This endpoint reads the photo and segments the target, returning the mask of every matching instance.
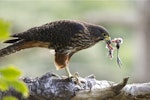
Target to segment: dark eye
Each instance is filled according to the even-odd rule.
[[[103,36],[106,36],[108,34],[104,33],[103,32]]]

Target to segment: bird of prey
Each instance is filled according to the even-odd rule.
[[[97,25],[91,24],[86,22],[71,20],[59,20],[61,21],[56,21],[45,24],[41,26],[35,27],[32,28],[26,31],[14,34],[9,37],[11,38],[3,42],[12,44],[0,50],[0,57],[14,53],[21,50],[36,47],[40,47],[44,48],[53,49],[55,52],[55,65],[57,69],[60,69],[65,68],[66,71],[68,75],[68,77],[72,77],[72,75],[69,70],[69,61],[72,55],[81,50],[86,49],[94,45],[100,41],[106,41],[107,44],[110,44],[110,37],[108,32],[104,27]]]

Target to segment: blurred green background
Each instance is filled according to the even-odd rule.
[[[117,82],[121,80],[123,77],[130,76],[130,81],[135,82],[145,82],[149,81],[150,74],[149,73],[149,59],[147,57],[149,54],[146,48],[148,44],[145,39],[147,33],[146,29],[140,27],[145,27],[147,23],[141,23],[144,17],[144,21],[146,14],[140,14],[144,11],[148,9],[145,5],[150,0],[0,0],[0,18],[9,21],[11,24],[11,30],[10,30],[12,34],[25,31],[30,28],[35,26],[39,26],[46,23],[57,20],[68,19],[79,20],[101,25],[107,28],[110,33],[112,38],[119,37],[123,38],[125,42],[121,46],[120,53],[120,57],[122,60],[123,64],[121,68],[118,67],[116,61],[116,51],[114,54],[114,59],[110,60],[107,55],[108,51],[105,47],[105,43],[101,42],[97,44],[91,48],[81,51],[75,54],[72,58],[70,62],[70,69],[72,73],[79,72],[80,76],[84,77],[94,73],[97,79],[102,80],[108,80]],[[5,57],[0,59],[0,66],[12,65],[16,65],[24,72],[24,76],[29,76],[36,77],[41,75],[47,72],[52,71],[57,73],[60,75],[65,75],[65,71],[63,70],[56,71],[53,61],[54,61],[54,55],[50,54],[49,49],[37,48],[33,48],[31,49],[22,50],[22,51]],[[0,49],[8,45],[0,43]]]

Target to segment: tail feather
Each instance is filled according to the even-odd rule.
[[[7,47],[0,50],[0,57],[3,57],[12,53],[14,53],[20,50],[19,46],[21,43],[20,41],[19,43],[15,43]]]
[[[51,45],[50,44],[49,42],[33,41],[22,40],[20,39],[21,40],[16,39],[18,40],[13,39],[15,40],[11,39],[13,40],[9,40],[4,43],[12,43],[12,45],[10,45],[7,47],[0,50],[0,57],[3,57],[10,54],[14,53],[23,49],[26,49],[34,47],[40,47],[47,48]]]
[[[18,38],[16,39],[12,39],[4,41],[3,43],[14,43],[19,41],[22,40]]]
[[[20,50],[19,46],[21,46],[25,41],[23,39],[17,38],[14,38],[7,40],[2,43],[12,43],[12,44],[0,50],[0,57],[3,57],[12,53],[14,53]],[[14,36],[9,36],[12,37]]]
[[[4,43],[8,43],[12,44],[0,50],[0,57],[3,57],[10,54],[14,53],[23,49],[26,49],[34,47],[41,47],[48,48],[50,45],[50,43],[48,42],[36,40],[28,39],[27,37],[29,36],[24,35],[24,33],[25,32],[21,33],[14,34],[10,36],[12,38],[3,42]]]

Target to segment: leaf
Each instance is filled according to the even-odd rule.
[[[0,20],[0,40],[4,40],[8,38],[10,31],[9,33],[10,23],[1,19]]]
[[[22,73],[20,73],[22,72],[13,66],[9,66],[5,68],[1,68],[0,71],[0,79],[2,79],[0,82],[0,89],[5,91],[6,89],[7,91],[8,87],[12,87],[17,91],[21,93],[23,93],[21,94],[25,97],[28,97],[29,93],[28,88],[25,83],[21,81],[18,79]]]
[[[1,68],[0,70],[0,74],[1,76],[6,78],[7,80],[11,80],[18,79],[20,76],[22,74],[20,70],[19,70],[13,66],[9,66],[5,68]]]
[[[6,80],[4,78],[0,78],[0,89],[1,91],[5,91],[8,90],[9,85],[8,87]]]
[[[0,89],[1,91],[5,91],[9,89],[9,87],[13,87],[17,91],[21,93],[23,93],[21,94],[25,97],[28,97],[29,93],[28,88],[25,83],[19,80],[20,75],[21,77],[22,72],[13,66],[9,66],[5,68],[0,68]],[[8,38],[9,34],[10,23],[5,21],[1,19],[0,20],[0,40],[4,40]],[[7,96],[2,99],[4,100],[18,100],[18,99],[12,96]]]
[[[21,94],[25,97],[28,97],[29,93],[28,88],[24,82],[17,80],[12,82],[11,82],[10,86],[11,86],[17,91],[21,93],[23,93]]]
[[[15,97],[11,96],[7,96],[3,97],[3,100],[19,100]]]

